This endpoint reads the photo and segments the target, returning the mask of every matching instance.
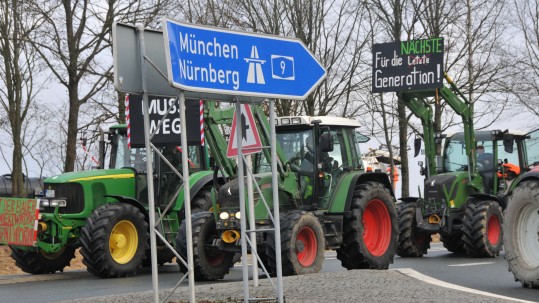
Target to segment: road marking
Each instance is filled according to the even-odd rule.
[[[475,294],[501,299],[524,303],[536,303],[534,302],[505,296],[499,295],[492,293],[478,290],[461,286],[436,279],[426,275],[420,273],[410,268],[403,268],[399,269],[390,269],[396,271],[397,271],[405,275],[427,283],[442,287],[456,290]]]
[[[477,262],[475,263],[471,263],[455,264],[449,265],[447,266],[454,267],[460,267],[471,266],[484,265],[493,264],[496,262]]]

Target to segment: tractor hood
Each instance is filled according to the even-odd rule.
[[[77,172],[73,172],[65,173],[45,179],[44,182],[47,183],[63,183],[72,182],[93,181],[111,179],[119,179],[134,178],[134,171],[130,169],[110,169],[106,170],[89,170]]]
[[[228,210],[232,209],[239,210],[239,179],[235,179],[223,185],[219,190],[218,202],[222,210],[226,209]],[[265,183],[268,179],[271,183],[271,173],[264,173],[255,175],[256,180],[258,185],[261,186],[261,183]],[[258,199],[259,194],[256,188],[253,188],[254,198],[255,204]],[[248,188],[245,185],[245,195]]]
[[[466,198],[462,195],[467,195],[467,189],[469,181],[468,172],[453,172],[445,173],[433,176],[427,179],[425,182],[424,190],[425,200],[429,203],[441,202],[451,208],[459,208]]]

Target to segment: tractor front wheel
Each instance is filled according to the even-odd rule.
[[[499,255],[502,245],[503,233],[502,228],[503,218],[501,205],[494,201],[485,201],[478,204],[471,203],[467,206],[462,230],[464,246],[468,254],[475,257],[494,257]]]
[[[83,257],[83,262],[87,267],[88,272],[96,276],[104,278],[112,278],[132,276],[136,274],[137,269],[140,268],[145,257],[145,253],[148,247],[148,225],[143,214],[136,207],[122,203],[114,203],[101,206],[93,211],[92,215],[87,219],[86,226],[82,228],[81,243],[81,253]]]
[[[466,250],[464,246],[464,243],[462,239],[462,232],[459,228],[459,230],[453,230],[453,234],[445,234],[447,235],[442,234],[441,233],[440,238],[443,243],[443,246],[449,251],[456,254],[466,254]]]
[[[341,260],[342,266],[348,269],[387,269],[393,261],[396,250],[398,233],[398,225],[397,212],[392,198],[389,192],[381,183],[375,182],[366,182],[356,185],[351,207],[352,213],[352,218],[345,220],[343,229],[343,242],[341,246],[337,251],[337,258]]]
[[[399,238],[397,250],[397,254],[402,257],[422,257],[430,247],[430,242],[431,238],[429,233],[422,232],[417,229],[416,214],[417,203],[413,202],[411,203],[404,203],[400,204],[398,209],[399,227]]]
[[[303,211],[293,211],[284,216],[281,226],[281,242],[282,270],[283,276],[310,274],[320,272],[324,260],[325,240],[323,230],[319,221],[311,212]],[[269,233],[266,242],[266,254],[271,273],[276,273],[276,253],[274,233]]]
[[[505,249],[505,257],[509,265],[509,269],[513,274],[516,281],[520,281],[523,287],[539,288],[539,182],[536,180],[525,181],[518,185],[509,197],[505,214],[505,221],[504,226],[505,236],[503,241]]]
[[[212,281],[221,279],[228,273],[230,268],[233,264],[234,252],[224,251],[212,246],[214,240],[219,239],[219,233],[216,228],[216,225],[213,213],[209,212],[198,212],[191,215],[194,271],[194,276],[197,281]],[[186,221],[185,219],[181,225],[176,237],[176,250],[187,263],[187,252]],[[186,272],[188,270],[181,260],[177,260],[182,272]]]
[[[58,271],[62,272],[64,268],[70,265],[70,261],[75,257],[75,247],[65,246],[57,252],[47,253],[39,249],[35,250],[25,250],[14,247],[10,247],[12,251],[11,254],[11,258],[15,260],[16,265],[25,272],[32,274],[47,274],[54,273]]]

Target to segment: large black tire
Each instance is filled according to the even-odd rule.
[[[453,233],[448,235],[441,234],[440,237],[444,247],[449,251],[456,254],[466,254],[466,250],[464,247],[464,243],[462,239],[462,231],[460,230],[453,230]]]
[[[122,203],[114,203],[101,206],[93,211],[92,215],[87,219],[85,227],[82,228],[81,241],[81,253],[83,257],[83,262],[87,267],[88,272],[96,276],[104,278],[116,278],[121,277],[134,276],[146,257],[145,253],[148,248],[148,225],[143,214],[136,207]]]
[[[63,272],[64,268],[70,265],[70,262],[75,256],[76,247],[66,246],[59,251],[54,253],[47,253],[40,250],[24,250],[14,247],[10,247],[12,251],[11,256],[15,261],[16,265],[23,271],[32,274],[47,274],[54,273],[58,271]]]
[[[397,213],[393,199],[389,192],[381,183],[375,182],[366,182],[356,185],[351,207],[352,214],[352,218],[345,220],[343,229],[343,242],[341,246],[337,251],[337,257],[341,262],[342,266],[348,269],[387,269],[393,261],[397,246],[398,230],[398,222]]]
[[[198,212],[191,215],[192,228],[193,254],[193,264],[195,280],[200,281],[212,281],[222,279],[228,272],[233,263],[234,252],[223,251],[210,247],[214,240],[219,238],[219,234],[216,228],[216,224],[214,218],[213,213],[209,212]],[[181,225],[176,237],[176,250],[187,263],[186,219]],[[182,272],[186,272],[188,268],[178,259],[178,263]]]
[[[430,247],[431,237],[429,233],[419,231],[417,228],[416,213],[417,204],[414,202],[409,203],[401,203],[398,208],[399,230],[399,238],[397,250],[397,254],[402,257],[422,257]]]
[[[210,210],[212,206],[212,203],[209,190],[203,189],[196,194],[191,203],[191,210],[192,214],[204,211]],[[165,245],[164,245],[160,239],[157,239],[157,262],[159,266],[172,262],[176,255]],[[151,266],[151,252],[149,248],[146,252],[146,258],[143,262],[143,266],[147,267]],[[239,255],[241,259],[241,254],[239,254]]]
[[[191,206],[191,210],[192,214],[195,213],[204,211],[208,211],[213,207],[211,199],[210,191],[206,189],[203,189],[196,194],[194,198],[192,198]]]
[[[539,288],[539,180],[531,180],[523,182],[517,186],[509,197],[505,214],[505,218],[504,229],[505,235],[504,239],[505,257],[508,263],[509,269],[514,275],[515,281],[519,281],[523,287]]]
[[[471,203],[467,205],[462,230],[463,234],[462,239],[466,250],[469,255],[475,257],[494,257],[499,255],[502,247],[503,232],[502,228],[503,220],[502,208],[496,201],[485,201],[478,204]]]
[[[282,276],[310,274],[320,272],[324,261],[325,241],[324,233],[321,225],[318,219],[310,212],[297,210],[289,213],[282,217],[281,226],[281,245],[282,267]],[[269,271],[273,274],[277,272],[276,259],[275,234],[269,232],[266,242],[266,256],[268,260]]]

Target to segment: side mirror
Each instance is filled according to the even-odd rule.
[[[323,152],[329,152],[333,151],[334,147],[333,137],[332,137],[331,133],[327,132],[326,132],[322,134],[321,133],[319,143],[320,151]]]
[[[513,153],[514,145],[514,136],[512,135],[505,135],[503,141],[504,148],[505,152],[509,153]]]
[[[414,140],[414,157],[417,157],[419,155],[421,147],[421,139],[420,137],[416,137]]]

